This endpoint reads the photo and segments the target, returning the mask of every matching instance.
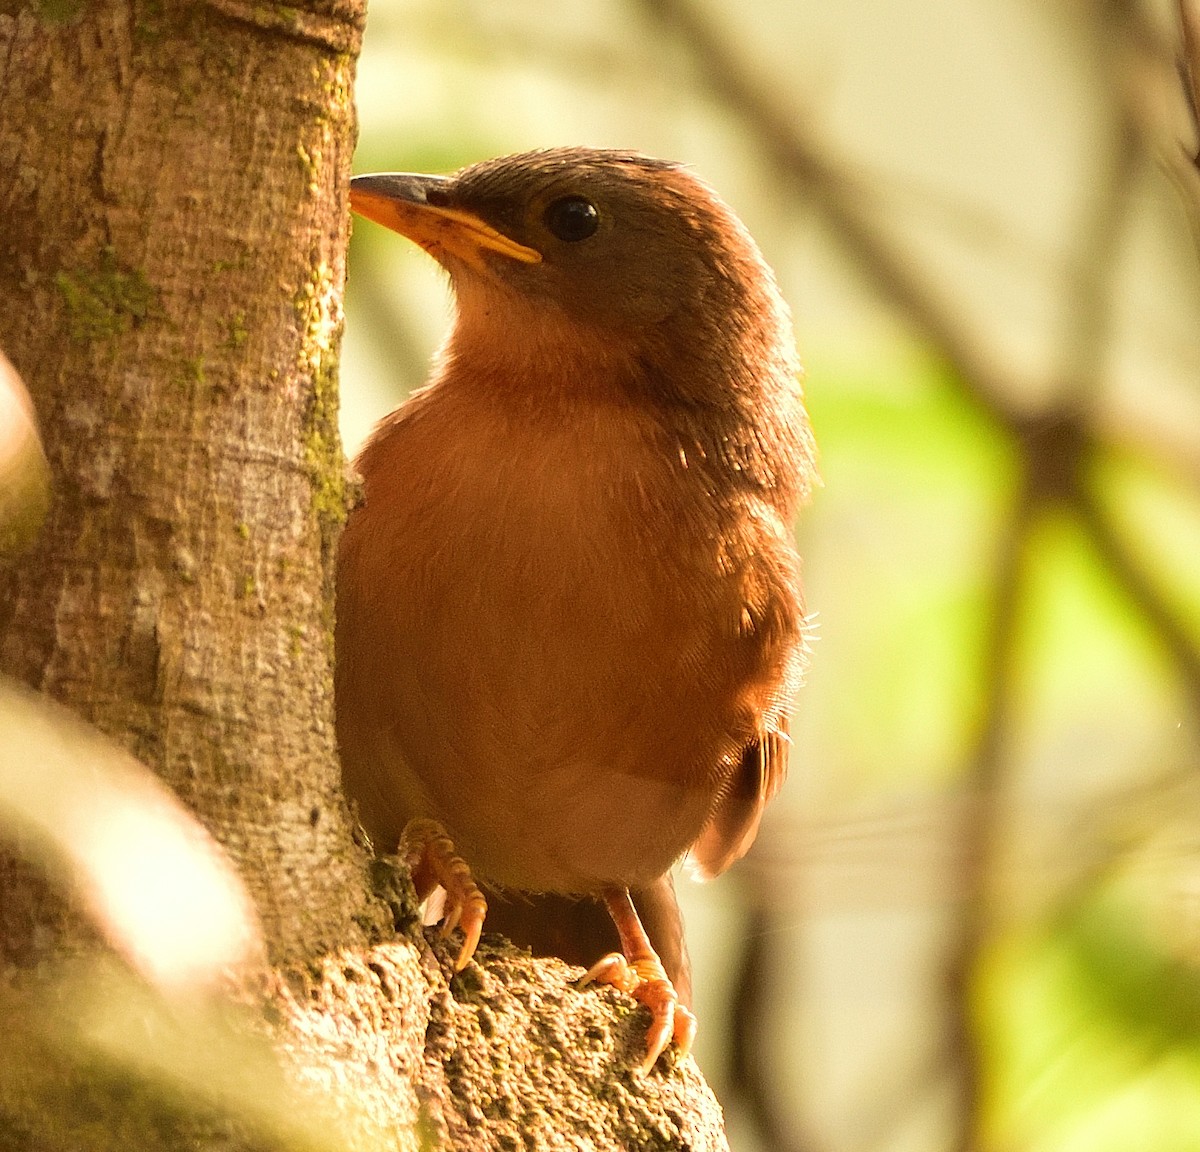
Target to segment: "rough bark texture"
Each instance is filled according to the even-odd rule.
[[[653,1152],[727,1152],[720,1108],[692,1061],[665,1056],[646,1077],[632,1072],[643,1056],[649,1014],[616,990],[574,987],[582,971],[553,960],[534,960],[498,936],[485,935],[475,961],[453,976],[454,947],[430,946],[412,923],[396,941],[365,952],[331,957],[303,978],[277,988],[271,1002],[280,1010],[284,1051],[297,1056],[292,1071],[297,1082],[319,1091],[328,1086],[328,1068],[333,1061],[354,1091],[339,1093],[347,1105],[338,1128],[351,1147],[376,1147],[382,1131],[399,1145],[481,1152],[533,1149],[642,1150]],[[396,1117],[407,1117],[409,1126],[396,1130]],[[313,1062],[314,1053],[327,1053],[332,1060]],[[404,903],[400,913],[411,917],[411,903]]]
[[[283,7],[226,0],[174,5],[157,0],[0,0],[0,341],[28,384],[39,415],[54,486],[50,512],[34,548],[0,572],[0,669],[63,701],[125,746],[170,784],[232,856],[258,908],[274,967],[249,1013],[250,1031],[269,1036],[296,1104],[317,1099],[340,1119],[339,1147],[723,1149],[719,1110],[690,1061],[630,1079],[645,1036],[646,1014],[613,990],[574,991],[563,965],[534,961],[493,937],[459,977],[421,935],[408,894],[376,896],[339,787],[332,718],[332,559],[347,500],[336,422],[336,380],[353,130],[352,81],[363,8],[352,0]],[[101,978],[62,959],[95,939],[82,918],[22,860],[0,857],[0,1148],[327,1147],[251,1119],[260,1081],[235,1065],[219,1068],[201,1035],[171,1021],[179,1006],[152,993],[141,1009],[126,983],[98,1000]]]
[[[45,5],[0,16],[0,302],[6,349],[31,388],[51,465],[56,499],[37,546],[0,587],[0,668],[72,706],[161,774],[237,858],[259,909],[273,954],[281,960],[352,942],[366,906],[338,784],[332,716],[330,627],[332,558],[344,504],[336,412],[336,365],[348,221],[345,196],[353,139],[353,58],[352,48],[360,12],[349,8],[313,18],[315,30],[258,28],[226,6],[98,3],[74,13]],[[5,944],[20,948],[30,937],[9,931]],[[5,919],[18,916],[10,894]]]
[[[692,1062],[666,1057],[645,1077],[630,1071],[641,1059],[649,1014],[614,989],[574,987],[581,970],[521,954],[499,936],[484,936],[476,962],[452,976],[453,947],[427,943],[417,926],[407,879],[381,862],[377,870],[391,874],[399,930],[391,941],[368,949],[341,950],[301,968],[278,969],[253,1001],[236,1012],[160,999],[104,964],[65,965],[0,984],[0,1011],[7,1046],[0,1062],[0,1152],[54,1149],[91,1152],[155,1152],[193,1147],[302,1149],[306,1152],[451,1149],[472,1152],[561,1149],[669,1152],[726,1152],[720,1110]]]

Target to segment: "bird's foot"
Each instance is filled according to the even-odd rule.
[[[595,963],[579,981],[580,988],[591,983],[611,985],[628,994],[648,1008],[652,1018],[647,1037],[647,1055],[637,1071],[643,1075],[652,1068],[660,1055],[673,1040],[681,1058],[688,1054],[695,1039],[697,1024],[695,1015],[679,1002],[678,996],[657,956],[652,954],[630,961],[620,953],[611,953]]]
[[[425,901],[440,884],[446,894],[442,915],[441,936],[446,938],[457,926],[462,929],[465,939],[455,962],[455,972],[461,971],[472,958],[479,941],[487,910],[486,900],[474,880],[470,867],[456,852],[451,838],[444,827],[435,820],[422,818],[410,821],[401,838],[399,853],[409,866],[418,899]]]

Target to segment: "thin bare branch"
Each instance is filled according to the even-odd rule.
[[[1015,505],[1001,537],[989,614],[985,624],[984,653],[980,679],[984,694],[983,712],[969,765],[968,792],[960,835],[962,850],[958,863],[962,900],[945,975],[947,1014],[946,1046],[950,1071],[956,1082],[953,1147],[959,1152],[973,1152],[977,1149],[983,1091],[981,1042],[971,1013],[972,991],[979,955],[990,935],[989,890],[992,879],[999,819],[999,801],[1004,785],[1004,751],[1013,707],[1014,653],[1021,607],[1023,561],[1030,532],[1043,501],[1038,482],[1029,474],[1023,477]]]
[[[799,1128],[795,1120],[781,1115],[779,1096],[772,1089],[763,1047],[764,1037],[768,1034],[767,1019],[770,1008],[764,994],[770,983],[768,968],[770,957],[767,945],[774,928],[771,920],[778,909],[774,902],[755,894],[749,901],[750,918],[743,936],[743,949],[735,983],[732,1007],[732,1033],[729,1055],[729,1079],[732,1090],[745,1106],[755,1126],[762,1145],[773,1152],[816,1152],[820,1145],[811,1134]]]
[[[1087,485],[1081,485],[1073,508],[1097,555],[1141,617],[1156,635],[1177,670],[1185,694],[1194,715],[1200,716],[1200,643],[1182,622],[1181,615],[1168,601],[1116,527],[1110,514]]]
[[[1113,307],[1115,302],[1114,279],[1121,244],[1145,150],[1143,137],[1131,115],[1120,114],[1107,156],[1100,164],[1096,178],[1088,182],[1099,191],[1092,211],[1084,215],[1077,244],[1072,291],[1065,294],[1068,306],[1063,342],[1058,403],[1083,414],[1091,409],[1098,382],[1103,378],[1111,336]]]
[[[1007,400],[1007,385],[979,353],[978,341],[957,320],[953,306],[932,282],[921,275],[911,253],[879,226],[879,205],[864,187],[852,181],[828,159],[827,149],[809,137],[794,112],[780,104],[731,47],[729,39],[714,28],[691,0],[640,0],[642,8],[684,40],[714,97],[749,126],[784,183],[799,186],[811,196],[850,258],[868,271],[879,292],[946,358],[963,382],[969,382],[968,398],[1001,425],[1010,426],[1014,417]]]

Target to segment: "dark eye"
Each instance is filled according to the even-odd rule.
[[[545,224],[552,234],[561,240],[569,242],[576,242],[589,238],[596,232],[599,222],[599,214],[592,203],[580,196],[569,196],[552,202],[547,208],[544,215]]]

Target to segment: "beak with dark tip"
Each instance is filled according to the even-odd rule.
[[[539,263],[543,258],[538,251],[509,238],[470,210],[437,202],[453,182],[447,177],[402,173],[380,173],[353,177],[350,187],[351,208],[357,213],[411,239],[441,262],[445,254],[479,268],[483,267],[485,251],[491,251],[523,263]]]

